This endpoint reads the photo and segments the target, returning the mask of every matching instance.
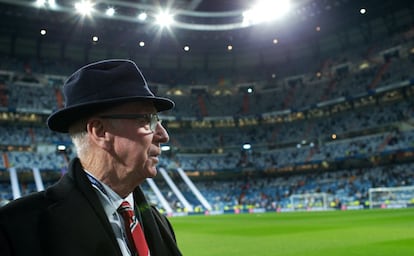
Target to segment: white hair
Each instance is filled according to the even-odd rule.
[[[74,144],[76,151],[78,157],[84,156],[84,155],[87,151],[90,145],[89,143],[88,134],[86,130],[86,120],[80,120],[69,127],[69,134],[71,138],[73,144]]]

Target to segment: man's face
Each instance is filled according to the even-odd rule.
[[[169,138],[168,134],[164,127],[158,121],[154,131],[151,131],[149,122],[146,118],[128,119],[120,119],[104,120],[109,123],[107,131],[109,138],[111,138],[112,148],[110,152],[113,158],[114,169],[117,170],[119,178],[131,179],[131,182],[136,182],[141,183],[145,178],[154,177],[157,173],[156,166],[159,161],[159,157],[161,150],[160,144],[168,142]],[[140,102],[138,103],[128,103],[115,108],[104,114],[151,114],[156,113],[156,109],[151,102]]]

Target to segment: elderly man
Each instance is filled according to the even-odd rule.
[[[147,178],[153,178],[157,173],[156,167],[161,153],[160,144],[168,141],[169,137],[156,113],[174,108],[174,103],[169,99],[157,97],[150,91],[144,77],[133,61],[126,60],[106,60],[82,67],[68,78],[63,88],[66,106],[50,115],[47,121],[48,127],[54,132],[69,133],[77,151],[77,157],[70,162],[68,173],[56,184],[42,192],[35,193],[11,202],[0,209],[0,255],[37,255],[72,256],[93,255],[106,256],[123,255],[156,256],[181,255],[176,243],[175,235],[169,221],[147,202],[139,185]]]

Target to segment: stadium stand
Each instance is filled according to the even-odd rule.
[[[297,194],[328,193],[331,209],[368,208],[368,188],[414,186],[414,97],[413,76],[414,66],[413,39],[402,33],[373,46],[363,46],[339,53],[324,60],[318,73],[310,68],[299,73],[295,67],[274,79],[268,79],[268,72],[238,72],[238,76],[227,76],[228,82],[221,82],[219,73],[212,76],[198,71],[183,74],[163,73],[169,79],[175,81],[173,86],[153,83],[160,94],[168,95],[178,105],[174,111],[163,113],[164,122],[170,133],[170,151],[164,152],[160,166],[166,170],[196,213],[259,209],[276,211],[292,209],[290,196]],[[48,114],[62,104],[60,88],[67,74],[78,64],[72,62],[42,61],[3,57],[0,61],[0,146],[2,150],[0,161],[0,199],[3,203],[42,188],[36,183],[34,166],[39,169],[44,188],[50,186],[64,173],[67,160],[75,156],[69,136],[50,132],[43,123]],[[153,179],[175,214],[188,212],[178,196],[161,176]],[[178,167],[183,169],[213,208],[208,210],[175,171]],[[151,201],[168,212],[148,183],[142,185]],[[12,170],[16,171],[17,184],[12,182]],[[246,88],[254,88],[254,93],[247,93]],[[246,143],[251,145],[250,149],[241,148]],[[67,147],[60,152],[57,148],[61,145]],[[233,86],[226,86],[221,83],[228,83]]]

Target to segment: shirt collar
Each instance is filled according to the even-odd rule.
[[[125,198],[120,197],[116,192],[112,190],[109,186],[95,178],[91,173],[86,170],[84,170],[93,187],[94,187],[100,196],[106,200],[104,201],[103,202],[103,206],[105,211],[108,216],[112,215],[116,211],[123,201],[127,201],[132,207],[134,210],[134,204],[133,193],[131,193]]]

